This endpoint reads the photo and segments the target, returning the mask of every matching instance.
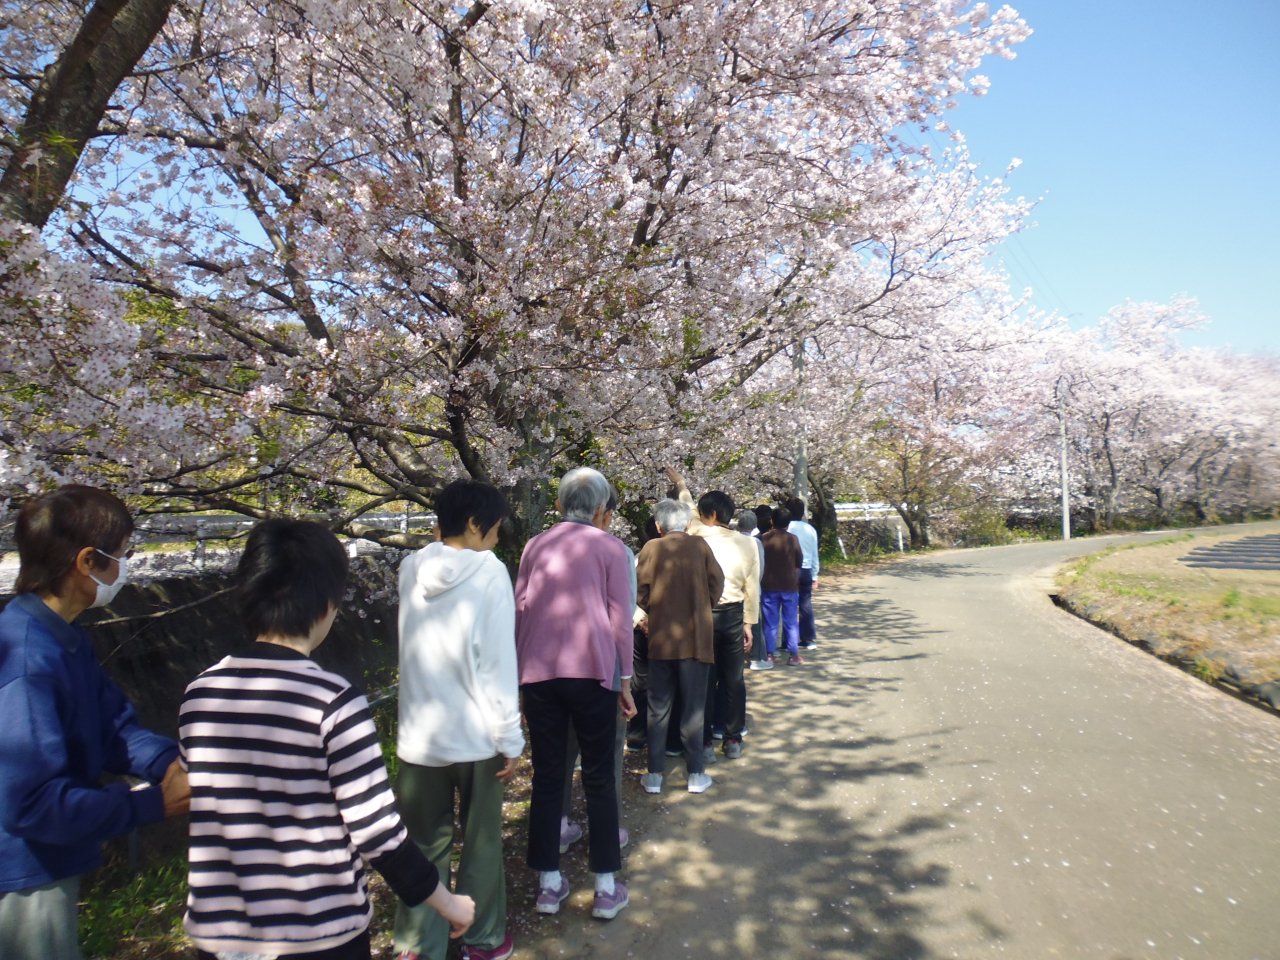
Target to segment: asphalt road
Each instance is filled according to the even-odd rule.
[[[1097,540],[942,553],[895,563],[864,579],[825,582],[816,600],[822,641],[809,666],[750,675],[750,712],[756,720],[743,761],[713,766],[716,785],[702,797],[686,794],[678,771],[661,798],[631,797],[628,818],[637,837],[626,867],[633,905],[609,925],[589,919],[589,891],[577,892],[544,940],[522,944],[522,956],[674,958],[959,958],[1280,958],[1280,720],[1213,689],[1053,607],[1045,571],[1065,558],[1105,547]]]

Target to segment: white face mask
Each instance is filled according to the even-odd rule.
[[[96,551],[102,555],[116,561],[119,565],[118,575],[113,583],[105,583],[92,574],[89,575],[97,585],[95,598],[90,608],[102,607],[110,603],[117,595],[127,581],[127,557],[117,558],[101,550]]]

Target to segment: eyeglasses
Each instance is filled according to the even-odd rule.
[[[112,560],[119,562],[132,558],[138,549],[134,546],[129,546],[127,550],[120,556],[116,556],[98,548],[94,548],[96,552]]]

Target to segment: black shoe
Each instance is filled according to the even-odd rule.
[[[643,741],[636,741],[628,740],[626,743],[626,752],[631,753],[642,753],[647,751],[647,743]]]

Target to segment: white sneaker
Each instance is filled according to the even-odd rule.
[[[658,794],[661,792],[664,774],[660,773],[644,773],[641,778],[641,784],[645,791],[650,794]]]
[[[751,661],[749,664],[749,670],[755,671],[767,669],[763,664],[768,662],[766,661]]]
[[[705,773],[693,773],[688,775],[688,792],[696,794],[705,792],[713,783],[712,778]]]
[[[756,669],[763,670],[770,670],[774,669],[775,665],[774,661],[768,660],[759,661],[759,667]]]

